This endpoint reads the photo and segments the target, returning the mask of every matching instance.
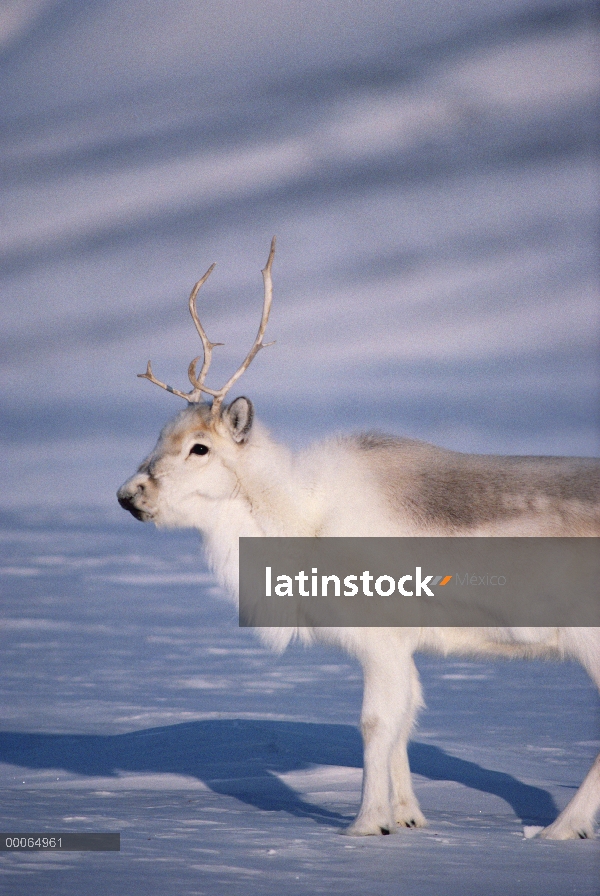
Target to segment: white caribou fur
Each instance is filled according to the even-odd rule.
[[[572,458],[509,458],[459,454],[419,442],[372,435],[335,438],[296,455],[274,442],[263,427],[253,421],[252,404],[240,397],[212,421],[207,404],[191,404],[165,427],[152,454],[118,492],[119,502],[138,518],[166,527],[193,527],[202,533],[208,562],[229,594],[237,598],[239,536],[426,536],[443,535],[596,536],[600,534],[600,467],[597,461]],[[271,647],[282,651],[294,636],[308,643],[319,638],[343,649],[360,660],[365,677],[361,725],[365,753],[361,809],[347,833],[364,835],[392,832],[397,825],[422,826],[425,822],[412,788],[406,748],[422,698],[413,652],[513,657],[574,658],[580,662],[600,688],[600,628],[396,628],[314,629],[262,629],[259,634]],[[554,839],[592,837],[600,800],[600,755],[574,798],[541,836]],[[189,453],[197,443],[209,448],[206,454]]]

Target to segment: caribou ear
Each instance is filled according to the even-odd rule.
[[[254,411],[252,403],[247,397],[239,397],[232,402],[222,413],[222,419],[227,426],[234,440],[239,443],[246,441],[250,432],[253,423]]]

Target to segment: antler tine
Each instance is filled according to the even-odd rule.
[[[183,398],[188,402],[190,399],[189,394],[184,393],[156,379],[153,374],[150,361],[148,361],[146,373],[138,374],[138,378],[145,378],[169,392]]]
[[[214,396],[215,392],[207,388],[203,385],[212,360],[212,349],[217,346],[223,345],[223,343],[213,343],[209,340],[198,316],[196,301],[198,293],[214,269],[216,265],[213,263],[202,278],[197,282],[191,292],[189,299],[189,310],[198,333],[202,341],[204,354],[203,364],[200,373],[196,376],[196,366],[201,356],[193,359],[188,368],[188,375],[190,382],[194,388],[190,396],[190,400],[197,400],[203,391]]]
[[[226,394],[247,368],[260,350],[273,344],[275,342],[263,343],[262,339],[266,330],[271,308],[273,292],[271,271],[275,253],[276,243],[277,238],[273,237],[267,262],[262,272],[264,287],[264,295],[262,316],[257,335],[253,345],[242,364],[221,389],[215,393],[212,407],[213,415],[217,413]]]
[[[214,396],[215,392],[203,386],[204,380],[211,362],[212,349],[221,343],[210,343],[197,315],[196,306],[196,298],[199,291],[210,275],[215,267],[214,262],[202,278],[196,283],[190,295],[189,302],[190,313],[203,344],[204,352],[204,363],[199,376],[195,377],[195,370],[199,357],[195,358],[188,367],[188,375],[193,388],[189,393],[182,392],[156,379],[153,374],[150,361],[148,361],[146,373],[136,375],[140,378],[145,378],[169,392],[183,398],[190,403],[197,402],[204,391]]]

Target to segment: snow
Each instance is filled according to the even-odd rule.
[[[254,338],[269,240],[278,234],[274,305],[268,336],[278,341],[245,373],[243,389],[278,438],[297,445],[331,433],[373,427],[467,451],[597,455],[597,159],[594,148],[598,42],[591,4],[542,0],[419,0],[255,0],[251,3],[112,0],[84,4],[54,0],[9,0],[0,14],[0,337],[2,490],[0,496],[1,685],[0,772],[3,829],[121,830],[121,854],[0,855],[1,882],[8,893],[276,894],[293,893],[598,894],[599,843],[549,843],[530,836],[568,801],[599,748],[598,696],[578,666],[419,659],[427,702],[410,755],[418,792],[430,827],[358,842],[340,835],[361,798],[360,671],[348,658],[321,648],[270,655],[242,628],[204,566],[195,534],[157,532],[124,516],[114,491],[134,470],[179,402],[136,378],[151,357],[156,376],[180,388],[198,344],[185,307],[191,286],[214,260],[218,265],[201,297],[202,316],[211,339],[222,341],[209,384],[226,381]]]
[[[0,756],[3,830],[121,831],[121,854],[1,855],[0,876],[9,893],[252,893],[460,893],[597,894],[600,851],[598,842],[555,843],[525,838],[556,815],[579,785],[600,745],[597,694],[579,666],[520,662],[500,663],[418,658],[427,702],[410,754],[417,792],[430,827],[389,837],[354,840],[341,836],[360,800],[362,753],[358,727],[362,675],[352,660],[331,650],[291,648],[279,658],[262,649],[249,630],[237,628],[235,613],[202,565],[198,538],[191,532],[159,532],[127,518],[122,523],[39,513],[32,519],[5,514],[1,526],[3,618]]]

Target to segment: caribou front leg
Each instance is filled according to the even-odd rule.
[[[423,707],[422,694],[417,669],[411,656],[410,661],[410,698],[405,718],[392,752],[391,767],[392,799],[393,816],[396,824],[406,827],[424,827],[427,823],[421,810],[413,790],[407,750],[407,746],[413,729],[418,710]]]
[[[351,835],[378,835],[392,833],[396,827],[395,811],[401,804],[410,808],[420,823],[424,823],[411,787],[407,760],[403,770],[401,761],[392,762],[396,745],[400,740],[406,756],[406,743],[419,702],[418,680],[410,652],[397,643],[385,644],[380,643],[377,648],[361,657],[364,676],[364,692],[361,719],[364,753],[364,763],[362,797],[359,813],[347,832]],[[400,774],[400,779],[395,785],[392,780],[393,771]],[[415,682],[417,686],[416,696],[414,692]]]

